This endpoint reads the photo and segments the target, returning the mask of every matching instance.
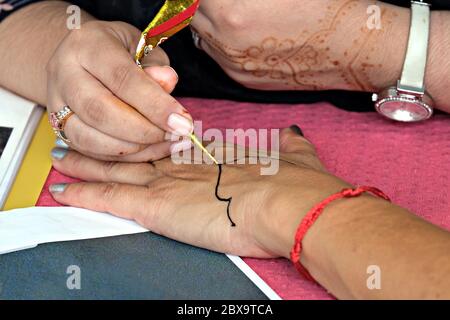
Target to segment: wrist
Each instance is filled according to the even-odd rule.
[[[276,193],[269,196],[270,202],[264,211],[262,218],[257,221],[255,225],[255,232],[254,237],[261,246],[267,251],[278,257],[290,258],[290,252],[294,244],[295,234],[299,225],[304,217],[314,206],[333,194],[352,186],[337,178],[327,174],[320,173],[309,178],[315,185],[305,187],[303,180],[298,186],[291,184],[282,188],[277,188]]]
[[[370,49],[372,52],[365,52],[368,57],[371,57],[370,64],[362,62],[358,71],[360,79],[368,79],[367,90],[373,92],[378,92],[390,86],[395,85],[401,76],[405,59],[408,44],[411,12],[410,8],[404,8],[387,4],[381,4],[381,28],[369,31],[373,35],[374,46]]]
[[[448,12],[440,11],[432,11],[430,33],[430,41],[429,45],[427,69],[425,79],[425,83],[427,90],[431,95],[435,101],[437,107],[447,112],[450,112],[450,92],[448,91],[450,70],[450,62],[445,54],[445,53],[450,52],[450,22],[448,18],[450,15]]]
[[[390,86],[396,85],[401,76],[403,69],[409,37],[410,24],[411,18],[411,9],[392,6],[386,4],[384,10],[390,11],[393,18],[390,23],[383,20],[379,36],[377,40],[378,44],[376,50],[377,54],[374,58],[375,63],[382,67],[378,68],[372,68],[372,72],[367,75],[367,69],[363,67],[357,71],[361,78],[367,77],[370,78],[371,91],[378,92]],[[448,76],[450,73],[450,62],[443,58],[442,53],[450,51],[450,24],[444,16],[449,14],[447,12],[439,11],[432,11],[431,17],[430,34],[430,40],[428,46],[428,56],[426,69],[425,82],[426,89],[433,98],[438,106],[446,111],[450,111],[450,94],[446,88],[448,87]]]
[[[364,219],[369,219],[374,213],[385,210],[391,203],[383,199],[374,196],[368,193],[364,193],[357,197],[339,199],[328,204],[325,208],[322,214],[307,232],[302,242],[303,248],[301,258],[301,262],[314,278],[322,283],[327,281],[327,271],[330,268],[323,268],[326,266],[335,266],[344,253],[336,249],[339,247],[339,242],[346,236],[354,234],[355,224],[359,227],[365,224]]]

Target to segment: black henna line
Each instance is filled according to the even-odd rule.
[[[231,227],[235,227],[237,226],[231,217],[230,209],[232,201],[232,197],[228,198],[223,198],[219,196],[219,189],[222,175],[223,171],[223,164],[218,164],[219,172],[218,178],[215,190],[215,195],[218,200],[222,202],[227,202],[227,216],[231,224]],[[277,160],[296,165],[295,163],[284,159],[279,159]],[[250,156],[245,156],[244,158],[248,159],[253,158]]]
[[[230,212],[230,208],[232,200],[232,197],[225,199],[227,198],[221,198],[219,195],[219,189],[222,173],[222,164],[217,165],[219,169],[219,173],[217,182],[215,190],[215,195],[218,200],[222,202],[226,202],[228,203],[227,208],[227,215],[232,227],[236,227],[236,225],[232,219],[231,216]]]

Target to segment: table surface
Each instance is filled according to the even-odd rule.
[[[243,103],[213,100],[191,99],[181,99],[182,104],[190,111],[195,119],[202,120],[203,129],[212,128],[284,128],[296,124],[302,128],[306,135],[316,146],[320,157],[331,172],[355,185],[372,185],[381,189],[392,198],[394,202],[414,212],[421,217],[450,231],[450,117],[446,115],[437,115],[431,120],[423,123],[407,124],[397,123],[386,120],[375,113],[352,113],[338,109],[326,103],[310,105],[278,105]],[[283,299],[333,299],[324,289],[303,279],[287,260],[281,259],[270,260],[244,259]],[[50,175],[42,194],[38,205],[57,205],[51,198],[46,188],[52,183],[72,180],[53,171]]]

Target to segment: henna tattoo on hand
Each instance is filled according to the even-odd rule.
[[[255,83],[261,83],[260,79],[268,80],[273,89],[306,90],[341,89],[368,91],[374,91],[376,86],[371,78],[372,74],[381,75],[382,63],[374,60],[375,45],[378,43],[377,38],[381,32],[375,29],[369,29],[366,25],[360,26],[355,30],[351,28],[351,15],[357,15],[365,24],[366,19],[359,17],[366,12],[360,10],[360,0],[338,0],[329,5],[324,18],[318,21],[322,27],[317,31],[310,34],[308,30],[303,30],[297,39],[286,39],[280,40],[273,36],[263,39],[260,45],[252,46],[244,50],[237,49],[228,45],[217,39],[208,32],[204,32],[202,36],[207,44],[225,63],[240,72],[255,77]],[[396,14],[385,8],[381,12],[384,29],[391,23]],[[340,53],[332,45],[343,41],[348,42],[345,46],[339,46]]]

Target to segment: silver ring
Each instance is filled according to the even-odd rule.
[[[202,39],[198,33],[192,28],[191,29],[191,30],[193,42],[196,48],[200,50],[203,50],[201,46]]]

